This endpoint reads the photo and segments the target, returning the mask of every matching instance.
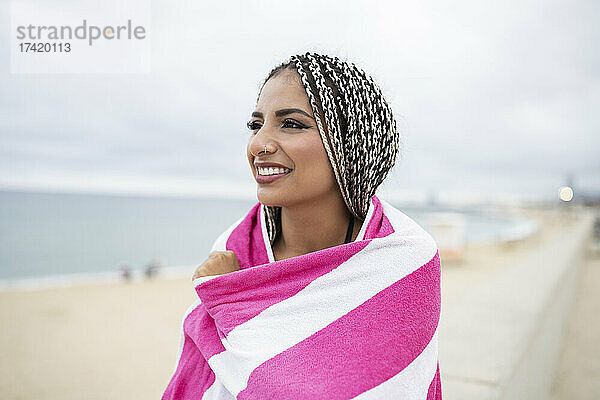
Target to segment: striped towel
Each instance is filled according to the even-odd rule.
[[[233,250],[242,269],[223,275],[196,278],[193,282],[198,298],[187,310],[182,321],[181,334],[175,370],[161,399],[442,399],[438,358],[438,326],[441,298],[439,253],[431,236],[410,218],[387,202],[374,195],[370,201],[368,213],[356,241],[279,261],[274,260],[266,229],[264,208],[259,202],[244,216],[231,225],[214,243],[212,250]]]

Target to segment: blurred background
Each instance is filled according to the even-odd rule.
[[[190,276],[205,259],[216,237],[257,203],[256,186],[245,154],[250,131],[245,127],[267,72],[291,55],[308,51],[327,53],[351,61],[373,76],[391,105],[402,135],[403,153],[378,193],[428,230],[437,241],[442,259],[443,278],[440,365],[444,398],[516,398],[591,399],[600,397],[600,324],[592,320],[600,311],[599,205],[600,199],[600,56],[598,50],[600,3],[594,1],[414,2],[232,1],[212,2],[152,0],[147,37],[151,47],[150,73],[11,74],[9,28],[0,30],[0,256],[0,397],[8,399],[159,398],[173,373],[182,315],[195,298]],[[10,27],[11,1],[0,1],[0,25]],[[69,0],[53,0],[58,11],[69,14]]]

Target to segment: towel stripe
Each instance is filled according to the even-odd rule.
[[[319,251],[319,257],[326,258],[329,262],[314,266],[312,262],[314,253],[278,261],[270,265],[258,266],[244,271],[237,271],[220,277],[219,281],[205,280],[196,287],[196,292],[207,308],[210,315],[218,321],[218,329],[225,337],[236,327],[248,321],[273,305],[293,296],[316,279],[328,273],[361,251],[368,245],[369,241],[348,243],[335,250],[330,248]],[[244,280],[240,280],[235,274],[239,272],[245,274]]]
[[[162,397],[162,400],[176,400],[184,398],[196,398],[200,399],[213,383],[215,380],[215,374],[200,352],[198,352],[196,344],[192,341],[190,337],[186,336],[183,347],[181,357],[174,376],[169,383]],[[184,377],[182,380],[178,377]]]
[[[380,238],[384,237],[394,232],[395,230],[386,214],[386,210],[390,207],[389,203],[382,201],[376,196],[372,196],[369,211],[373,207],[373,212],[371,218],[368,218],[369,214],[367,214],[367,220],[368,224],[364,234],[364,239]]]
[[[184,329],[188,336],[191,337],[206,359],[208,359],[214,355],[225,351],[225,348],[219,336],[213,320],[206,311],[205,305],[201,303],[196,307],[184,321]]]
[[[225,387],[217,378],[202,396],[201,400],[235,400],[235,398]]]
[[[429,387],[428,393],[427,396],[427,400],[441,400],[442,398],[441,380],[440,375],[439,367],[439,363],[438,361],[436,369],[436,373]]]
[[[436,332],[427,346],[415,360],[404,369],[393,377],[354,398],[354,400],[387,399],[392,399],[399,398],[402,393],[401,399],[415,399],[423,400],[427,394],[427,400],[437,399],[429,396],[428,393],[431,392],[431,385],[435,380],[435,376],[438,360],[438,333],[436,329]]]
[[[330,399],[345,399],[355,396],[380,384],[396,375],[417,358],[430,342],[436,330],[440,312],[439,281],[440,269],[439,258],[435,257],[432,261],[381,292],[313,335],[262,364],[251,373],[246,389],[239,393],[237,399],[256,399],[263,393],[269,393],[279,399],[296,399],[301,394]]]

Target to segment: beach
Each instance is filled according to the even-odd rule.
[[[191,280],[192,268],[188,276],[167,279],[159,278],[112,284],[89,284],[59,289],[11,290],[0,292],[0,314],[4,324],[0,335],[0,397],[4,399],[159,399],[173,373],[178,347],[182,316],[197,297]],[[462,261],[445,263],[442,258],[442,320],[447,307],[452,308],[471,287],[501,272],[505,266],[565,234],[573,215],[558,211],[528,210],[523,214],[540,222],[541,229],[537,234],[520,242],[508,244],[496,243],[469,245]],[[600,322],[588,319],[586,336],[582,338],[573,327],[567,337],[571,346],[562,357],[572,364],[577,362],[582,350],[574,341],[600,336]],[[568,398],[569,386],[568,366],[563,365],[557,392],[553,399]],[[600,273],[583,273],[589,287],[600,284]],[[441,324],[440,348],[446,345],[449,336],[445,337],[443,320]],[[446,356],[440,363],[443,386],[445,367],[452,361]],[[581,324],[581,310],[570,323]],[[591,354],[596,361],[600,360],[600,354]],[[451,383],[448,398],[453,398]]]
[[[190,278],[147,281],[108,285],[90,285],[52,290],[0,293],[0,313],[4,326],[0,335],[2,354],[0,361],[0,398],[7,399],[141,399],[160,398],[173,370],[178,347],[181,318],[187,308],[195,299],[195,294]]]

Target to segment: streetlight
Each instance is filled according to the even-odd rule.
[[[573,198],[574,194],[573,189],[569,186],[561,186],[559,190],[559,199],[564,202],[570,202]]]

